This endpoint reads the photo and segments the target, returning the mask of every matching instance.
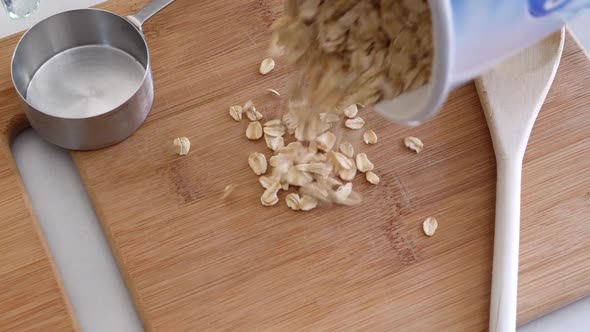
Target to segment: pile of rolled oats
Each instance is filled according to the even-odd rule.
[[[361,195],[354,191],[351,182],[358,173],[364,173],[367,181],[376,186],[379,182],[379,176],[373,172],[374,166],[365,153],[355,154],[354,147],[350,142],[343,140],[336,134],[342,126],[356,131],[364,127],[364,120],[357,116],[358,106],[353,104],[346,113],[346,122],[354,120],[355,126],[339,125],[342,121],[337,114],[327,113],[319,113],[313,122],[323,129],[321,133],[311,140],[304,141],[295,139],[299,128],[296,121],[291,127],[287,125],[284,119],[272,119],[261,124],[258,120],[264,117],[249,100],[244,106],[230,106],[229,111],[230,117],[238,122],[244,118],[243,114],[255,114],[250,116],[246,115],[250,122],[246,130],[246,137],[251,140],[258,140],[264,138],[267,147],[272,153],[268,160],[264,153],[254,152],[249,155],[248,163],[253,172],[259,177],[259,182],[264,190],[260,198],[261,204],[265,206],[272,206],[278,204],[280,191],[292,191],[285,196],[286,205],[294,211],[308,211],[315,208],[322,203],[327,204],[354,205],[361,202]],[[365,144],[377,144],[377,136],[374,131],[369,130],[364,132]],[[229,195],[226,188],[225,196]]]
[[[379,101],[392,99],[402,93],[421,87],[430,80],[433,53],[432,28],[430,11],[426,0],[286,0],[284,15],[273,24],[273,38],[271,48],[272,53],[282,54],[299,69],[298,93],[305,97],[306,101],[315,108],[325,106],[331,108],[355,104],[372,105]]]

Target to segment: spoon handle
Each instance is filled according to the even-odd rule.
[[[522,158],[506,159],[498,158],[497,167],[496,212],[494,242],[493,265],[489,332],[514,332],[516,328],[517,295],[519,256],[520,208]]]

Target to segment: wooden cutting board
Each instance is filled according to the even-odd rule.
[[[301,214],[287,210],[283,199],[277,207],[265,208],[258,203],[262,191],[246,160],[250,152],[266,150],[263,142],[249,142],[245,137],[246,120],[236,124],[227,113],[228,106],[252,99],[268,119],[278,113],[282,100],[264,91],[271,87],[285,93],[290,69],[280,57],[272,74],[261,77],[256,70],[267,49],[269,24],[281,13],[280,1],[248,0],[203,2],[178,0],[148,22],[144,28],[151,50],[156,96],[152,113],[139,131],[123,143],[100,151],[72,153],[146,328],[163,331],[204,330],[325,330],[482,331],[487,328],[494,218],[495,166],[491,141],[473,84],[455,90],[438,118],[416,129],[390,124],[368,109],[361,114],[380,137],[377,146],[355,145],[375,162],[381,185],[369,186],[359,175],[355,187],[364,194],[364,203],[355,207],[328,207]],[[524,323],[590,293],[590,226],[587,222],[590,216],[590,63],[578,44],[568,35],[561,67],[533,132],[524,165],[519,307],[519,323]],[[11,308],[9,322],[0,319],[0,329],[34,325],[27,315],[17,316],[27,310],[47,326],[75,327],[35,221],[9,151],[9,140],[27,124],[18,110],[16,96],[11,86],[8,62],[17,37],[0,40],[0,113],[2,156],[0,164],[0,284],[12,286],[10,292],[0,294],[0,308]],[[182,157],[169,153],[170,142],[177,136],[188,136],[193,144],[189,156]],[[130,14],[148,1],[112,1],[102,6],[119,14]],[[408,152],[400,141],[410,134],[422,138],[427,148],[418,155]],[[423,236],[421,221],[429,216],[437,216],[440,226],[434,238]],[[238,185],[229,200],[220,199],[225,185]],[[360,139],[361,132],[346,131],[351,140]],[[44,293],[43,303],[33,292]]]
[[[57,273],[41,230],[35,218],[23,184],[11,153],[10,143],[17,134],[28,126],[26,119],[20,111],[17,96],[10,79],[10,62],[12,53],[20,35],[0,39],[0,331],[70,331],[79,329]]]

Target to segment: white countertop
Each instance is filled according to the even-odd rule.
[[[141,331],[142,327],[108,246],[75,167],[67,151],[53,146],[40,139],[30,128],[17,137],[13,145],[14,155],[40,224],[52,253],[78,320],[83,331]],[[590,298],[586,298],[519,328],[518,332],[585,332],[590,330]],[[41,4],[37,12],[27,19],[19,21],[12,20],[0,10],[0,38],[27,28],[47,16],[66,10],[91,6],[101,2],[96,0],[63,0],[57,1],[41,0]],[[586,49],[590,49],[590,15],[586,14],[571,22],[570,27]]]

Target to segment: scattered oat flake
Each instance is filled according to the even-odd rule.
[[[347,157],[343,154],[339,152],[335,152],[331,151],[328,154],[328,158],[333,164],[336,169],[347,169],[349,170],[355,168],[355,164],[353,160]]]
[[[277,204],[279,200],[277,194],[281,186],[279,182],[275,182],[269,186],[264,192],[261,197],[261,204],[264,206],[272,206]]]
[[[246,115],[250,121],[258,121],[262,119],[263,117],[263,115],[253,107],[246,111]]]
[[[275,62],[274,59],[270,58],[266,58],[261,62],[259,70],[260,74],[265,75],[269,73],[273,70],[275,66]]]
[[[370,161],[365,153],[358,153],[356,157],[356,165],[359,171],[364,173],[370,171],[374,170],[374,164]]]
[[[365,174],[368,182],[374,185],[375,185],[379,184],[380,180],[380,179],[374,172],[370,171],[369,171]]]
[[[268,189],[273,183],[278,182],[278,180],[274,178],[266,176],[260,176],[259,178],[259,182],[264,189]]]
[[[296,211],[299,210],[300,210],[300,203],[301,199],[299,195],[296,193],[290,193],[285,198],[287,206],[291,209]]]
[[[263,130],[265,134],[266,135],[276,137],[280,137],[284,135],[285,133],[285,127],[281,125],[277,125],[279,126],[265,126]]]
[[[356,130],[360,129],[364,126],[365,122],[361,117],[355,117],[357,118],[349,119],[345,122],[345,125],[347,128]]]
[[[282,123],[281,119],[272,119],[274,120],[270,120],[264,123],[263,126],[265,127],[280,126]]]
[[[336,190],[334,194],[336,203],[344,202],[348,199],[352,192],[352,183],[350,182],[341,186]]]
[[[235,190],[236,186],[235,184],[229,184],[224,188],[224,192],[222,196],[222,199],[227,199],[232,193]]]
[[[308,195],[303,195],[300,200],[299,203],[299,207],[301,211],[309,211],[317,207],[318,203],[317,199],[312,196]]]
[[[230,106],[229,111],[230,116],[236,121],[240,121],[242,120],[242,116],[243,110],[241,106],[236,105],[234,106]]]
[[[255,113],[256,111],[249,110],[247,111],[246,112],[246,117],[251,121],[257,121],[256,119],[256,115]]]
[[[272,94],[277,95],[275,96],[280,96],[280,94],[277,90],[269,88],[269,89],[266,90]]]
[[[175,138],[173,141],[173,145],[175,149],[175,151],[178,155],[183,156],[188,154],[191,146],[190,141],[187,137],[178,137],[180,138]]]
[[[378,140],[378,138],[376,134],[373,130],[367,130],[363,135],[363,139],[366,145],[367,144],[376,144]]]
[[[263,134],[262,126],[261,125],[258,121],[253,121],[255,122],[250,122],[246,130],[246,137],[251,140],[257,140],[261,138]]]
[[[250,154],[248,160],[249,165],[256,175],[261,175],[267,172],[267,161],[265,155],[257,152],[253,152],[255,153]]]
[[[318,149],[322,150],[323,151],[330,151],[334,145],[336,141],[336,135],[330,132],[326,132],[315,139],[315,142],[317,142]]]
[[[278,192],[270,191],[267,189],[263,194],[261,197],[261,204],[264,206],[272,206],[277,204],[279,200],[277,193]]]
[[[281,189],[285,191],[288,191],[289,190],[289,186],[288,182],[284,181],[279,183],[282,185],[281,186]]]
[[[424,146],[423,142],[419,139],[415,137],[411,136],[404,138],[404,143],[407,148],[418,153],[419,153],[423,150]]]
[[[253,100],[250,100],[246,101],[243,107],[243,111],[247,111],[246,112],[252,109],[255,110],[257,110],[256,109],[252,101]]]
[[[284,140],[282,136],[276,137],[268,135],[264,135],[266,145],[270,150],[275,151],[280,148],[285,146],[284,145]]]
[[[356,117],[358,113],[358,108],[356,104],[352,104],[344,109],[343,112],[343,113],[346,117],[351,119]]]
[[[362,196],[358,193],[353,191],[346,200],[338,202],[338,204],[343,205],[351,206],[359,204],[362,202]]]
[[[428,236],[433,236],[436,231],[438,227],[438,222],[436,218],[432,217],[429,217],[424,220],[423,225],[423,229],[424,233]]]
[[[344,181],[352,181],[354,178],[357,172],[357,168],[355,167],[351,169],[340,169],[338,173],[339,177]]]

